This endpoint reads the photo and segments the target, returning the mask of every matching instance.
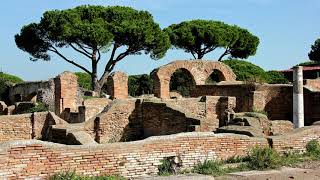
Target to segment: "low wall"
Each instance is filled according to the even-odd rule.
[[[320,126],[312,126],[294,130],[292,133],[286,135],[263,138],[251,137],[243,135],[229,134],[199,133],[194,132],[157,137],[153,137],[140,141],[120,143],[115,143],[99,145],[90,145],[70,146],[34,140],[24,141],[10,141],[0,144],[0,178],[7,179],[25,179],[29,178],[46,179],[50,176],[59,172],[74,171],[78,174],[90,176],[105,175],[120,175],[129,178],[150,175],[154,175],[158,173],[158,167],[163,159],[170,158],[175,158],[177,165],[183,169],[191,168],[195,165],[206,160],[227,159],[234,156],[240,156],[244,155],[252,148],[257,146],[264,147],[271,147],[279,152],[292,151],[292,150],[305,151],[306,144],[313,139],[320,141]]]
[[[47,128],[49,127],[50,115],[49,117],[48,112],[41,112],[41,113],[14,115],[6,115],[0,116],[0,142],[11,140],[20,140],[37,139],[41,139],[45,137],[47,132]]]
[[[179,164],[183,168],[188,168],[205,160],[218,159],[225,159],[233,156],[244,155],[247,150],[255,146],[268,146],[267,140],[262,138],[251,138],[241,135],[232,135],[230,134],[222,135],[210,133],[188,133],[182,134],[149,138],[142,141],[89,146],[69,146],[37,141],[25,141],[11,142],[0,144],[0,178],[31,178],[40,178],[44,179],[53,174],[58,172],[71,171],[75,170],[77,174],[92,175],[100,175],[107,174],[120,175],[126,177],[135,177],[149,175],[153,175],[158,173],[158,166],[165,157],[177,157]]]

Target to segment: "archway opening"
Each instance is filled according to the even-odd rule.
[[[196,86],[195,81],[191,73],[186,69],[181,68],[179,69],[178,69],[171,75],[170,80],[170,92],[177,92],[184,97],[190,97],[190,94],[191,92],[195,87]]]
[[[220,71],[216,69],[214,70],[213,71],[207,79],[205,83],[207,85],[213,85],[218,83],[222,81],[225,81],[225,78],[221,71]]]

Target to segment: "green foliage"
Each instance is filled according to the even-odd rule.
[[[249,62],[241,60],[223,60],[225,61],[221,61],[230,67],[236,75],[237,76],[237,80],[242,81],[249,81],[253,79],[262,80],[260,81],[266,82],[268,78],[264,70],[258,66],[255,65]]]
[[[270,84],[287,84],[289,83],[288,79],[285,78],[283,74],[277,71],[268,71],[266,72],[267,78],[267,82]]]
[[[151,94],[153,91],[153,82],[152,78],[148,75],[147,74],[143,74],[141,75],[130,75],[128,78],[128,89],[130,96],[139,96],[145,94]]]
[[[178,91],[182,96],[186,97],[190,96],[190,91],[194,88],[195,84],[194,80],[190,72],[184,69],[178,69],[171,75],[170,84],[170,91]]]
[[[194,173],[209,175],[220,176],[226,173],[223,167],[223,163],[219,161],[209,161],[207,160],[195,166],[193,170]]]
[[[9,88],[14,84],[23,82],[24,81],[20,78],[16,76],[8,74],[1,72],[0,73],[0,100],[5,100],[8,95],[7,96]]]
[[[316,159],[320,159],[320,145],[318,141],[316,140],[311,140],[311,141],[307,143],[306,147],[307,153],[311,158]]]
[[[237,58],[247,58],[247,57],[255,54],[259,43],[259,39],[248,31],[239,27],[235,26],[228,25],[222,22],[209,20],[194,20],[190,21],[186,21],[179,24],[173,24],[164,30],[169,34],[172,45],[176,48],[182,49],[186,52],[192,54],[194,58],[202,59],[204,55],[218,48],[224,48],[225,52],[221,55],[220,60],[226,55]],[[198,57],[194,57],[197,53]]]
[[[121,177],[115,176],[102,176],[92,177],[80,176],[75,173],[76,172],[72,172],[68,171],[70,172],[58,173],[50,177],[50,180],[124,180],[126,179]]]
[[[78,82],[79,86],[83,88],[88,90],[92,90],[92,82],[90,74],[82,72],[77,72],[73,73],[78,77]]]
[[[279,168],[281,165],[282,161],[280,156],[275,150],[268,147],[269,148],[263,148],[255,147],[250,151],[248,155],[249,159],[248,160],[247,165],[250,169],[257,170],[272,169]]]
[[[41,59],[47,61],[51,59],[50,53],[54,53],[64,60],[90,74],[95,81],[93,89],[96,89],[98,85],[97,74],[98,64],[102,54],[111,51],[109,59],[105,66],[104,77],[100,78],[98,87],[102,88],[108,74],[112,72],[117,62],[130,55],[135,55],[143,53],[150,54],[151,59],[159,59],[163,57],[170,46],[170,40],[168,35],[160,29],[159,24],[155,23],[151,14],[146,11],[139,11],[129,7],[113,6],[103,7],[105,6],[99,6],[83,5],[71,9],[61,10],[54,10],[45,12],[39,23],[32,23],[23,27],[19,34],[15,34],[15,41],[18,48],[29,53],[34,61]],[[92,63],[92,69],[91,71],[72,59],[64,55],[59,49],[69,48],[89,59]],[[116,52],[123,49],[123,52]]]
[[[22,114],[27,113],[42,112],[48,111],[48,107],[43,103],[41,102],[37,102],[35,106],[26,110],[23,112],[20,113]]]
[[[311,50],[308,55],[310,60],[312,61],[319,62],[320,62],[320,39],[317,39],[311,47]]]
[[[170,160],[165,158],[166,159],[161,160],[161,164],[159,165],[158,166],[158,175],[165,176],[170,175],[175,173],[173,167],[172,169],[172,164]]]
[[[308,66],[319,65],[320,63],[320,62],[312,61],[305,61],[307,62],[302,62],[302,63],[295,65],[298,66]]]
[[[22,83],[23,81],[22,79],[16,76],[8,74],[1,72],[0,73],[0,79],[5,81],[8,82],[16,84],[17,83]]]

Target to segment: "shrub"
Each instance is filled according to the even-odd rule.
[[[259,170],[270,169],[274,169],[279,167],[282,165],[281,162],[281,158],[279,154],[273,149],[269,148],[270,147],[266,148],[255,147],[249,152],[248,156],[248,160],[247,164],[250,169]]]
[[[223,163],[219,161],[206,160],[206,161],[197,165],[193,168],[193,173],[203,174],[207,175],[220,176],[226,173],[225,169],[223,167]]]
[[[158,167],[158,175],[166,176],[167,175],[174,174],[175,172],[175,171],[172,166],[172,160],[169,159],[171,158],[166,158],[162,160],[161,159],[161,163]]]
[[[270,84],[288,84],[289,82],[282,73],[275,71],[270,71],[266,72],[267,74],[267,79],[268,77],[267,82]]]
[[[42,102],[38,102],[34,107],[30,108],[23,112],[21,112],[21,114],[26,113],[42,112],[48,111],[48,107],[43,103]]]
[[[73,73],[78,77],[78,82],[79,86],[83,88],[88,90],[92,90],[92,82],[90,74],[82,72],[77,72]]]
[[[312,141],[308,142],[306,146],[307,154],[314,159],[320,159],[320,145],[318,141],[316,140],[310,140]]]

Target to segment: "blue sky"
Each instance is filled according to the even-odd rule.
[[[4,72],[17,75],[28,81],[35,80],[45,80],[58,74],[66,70],[73,71],[81,71],[54,55],[49,63],[44,61],[33,62],[29,61],[29,55],[16,47],[14,40],[14,35],[19,32],[22,26],[34,22],[38,22],[45,11],[55,9],[65,9],[85,4],[112,5],[119,5],[130,6],[136,9],[146,10],[152,13],[156,22],[163,28],[171,24],[193,19],[207,19],[223,21],[229,24],[234,24],[247,29],[260,38],[260,44],[256,55],[249,58],[249,61],[262,67],[266,70],[276,69],[274,70],[286,69],[298,63],[306,60],[311,45],[318,38],[320,38],[320,25],[319,21],[320,4],[319,0],[84,0],[6,0],[1,3],[0,10],[1,23],[0,30],[0,70]],[[169,50],[166,56],[162,60],[155,61],[145,55],[133,56],[128,57],[117,65],[116,69],[131,74],[139,74],[151,72],[154,68],[158,67],[174,60],[190,59],[192,56],[180,50]],[[67,54],[90,67],[86,59],[82,59],[81,55],[68,52]],[[217,59],[219,52],[214,52],[205,56],[204,59],[212,60]],[[100,64],[100,74],[102,69],[104,64]],[[108,53],[103,56],[107,59]]]

